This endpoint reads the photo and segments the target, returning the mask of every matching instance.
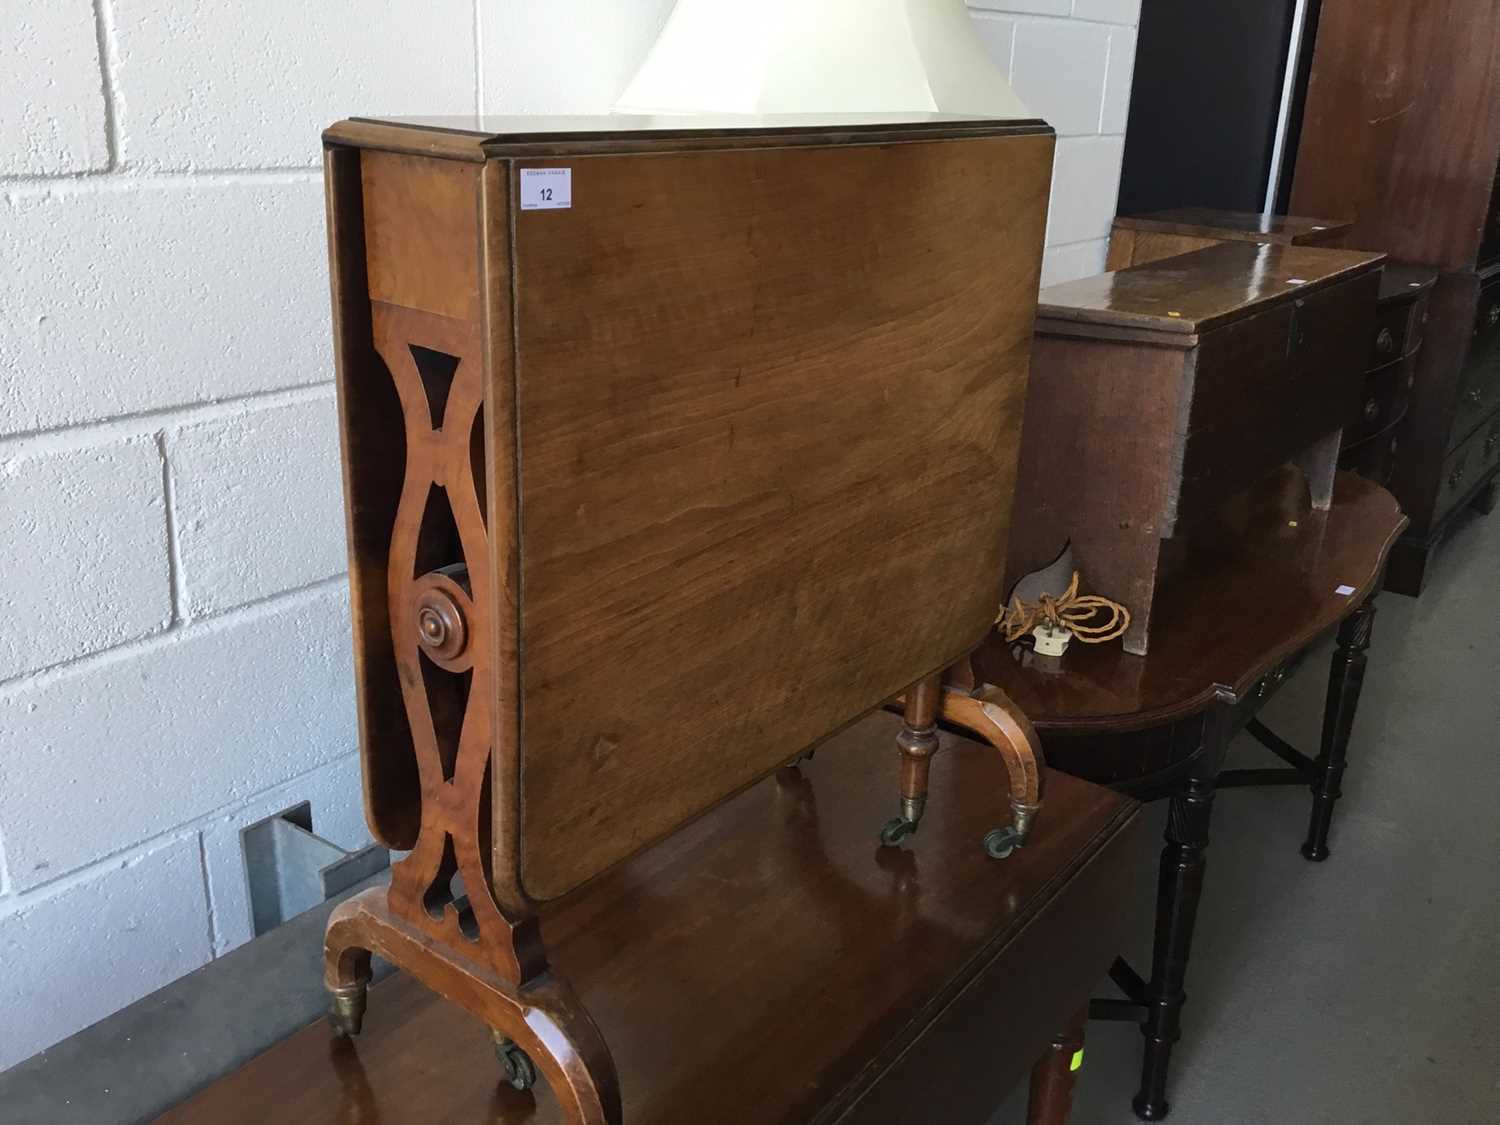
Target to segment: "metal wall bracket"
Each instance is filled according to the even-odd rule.
[[[328,900],[390,865],[390,853],[377,843],[351,853],[313,833],[310,802],[305,802],[241,830],[242,849],[255,936],[266,933],[289,919]]]

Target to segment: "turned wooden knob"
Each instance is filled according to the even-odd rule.
[[[469,664],[469,616],[472,606],[466,585],[467,573],[463,567],[433,571],[418,579],[412,609],[415,621],[417,642],[423,652],[439,666],[454,671],[460,671]]]

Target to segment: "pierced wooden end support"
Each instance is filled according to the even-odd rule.
[[[991,830],[982,841],[987,853],[995,858],[1005,858],[1026,841],[1042,801],[1044,760],[1039,739],[1030,721],[1001,690],[987,684],[973,691],[943,686],[939,674],[920,681],[911,691],[894,702],[902,708],[905,722],[896,740],[901,757],[901,815],[887,823],[881,831],[881,843],[890,847],[917,831],[926,806],[932,757],[938,748],[936,724],[940,721],[962,728],[982,738],[1000,752],[1009,776],[1011,824]]]

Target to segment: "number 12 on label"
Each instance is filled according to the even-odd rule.
[[[571,209],[571,168],[525,168],[520,170],[520,210]]]

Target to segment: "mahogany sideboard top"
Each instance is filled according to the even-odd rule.
[[[1083,1004],[1121,945],[1125,903],[1134,889],[1133,801],[1063,774],[1048,775],[1048,807],[1025,847],[998,863],[978,846],[1007,790],[1005,767],[992,749],[946,737],[933,767],[933,813],[906,849],[879,848],[872,830],[888,814],[894,717],[875,714],[820,746],[814,758],[757,785],[543,912],[553,963],[569,978],[611,1045],[620,1073],[626,1125],[788,1125],[835,1121],[867,1125],[982,1125],[1068,1016]],[[471,1018],[400,973],[375,987],[362,1037],[333,1041],[323,1020],[310,1025],[159,1119],[166,1125],[257,1125],[278,1121],[451,1125],[561,1125],[545,1083],[521,1094],[502,1083],[487,1037]]]
[[[1377,590],[1388,554],[1407,522],[1390,493],[1363,477],[1343,471],[1336,478],[1333,505],[1326,511],[1312,510],[1302,475],[1289,467],[1226,506],[1192,543],[1194,554],[1180,577],[1164,589],[1154,609],[1152,647],[1144,658],[1123,653],[1117,645],[1073,645],[1060,660],[1017,655],[995,635],[975,658],[976,673],[1004,690],[1044,734],[1079,734],[1139,730],[1162,725],[1207,707],[1220,690],[1243,699],[1261,677],[1329,629]]]
[[[1352,227],[1351,221],[1228,211],[1199,207],[1186,207],[1130,216],[1118,216],[1113,223],[1106,268],[1113,271],[1204,248],[1228,241],[1306,245],[1341,246]]]

